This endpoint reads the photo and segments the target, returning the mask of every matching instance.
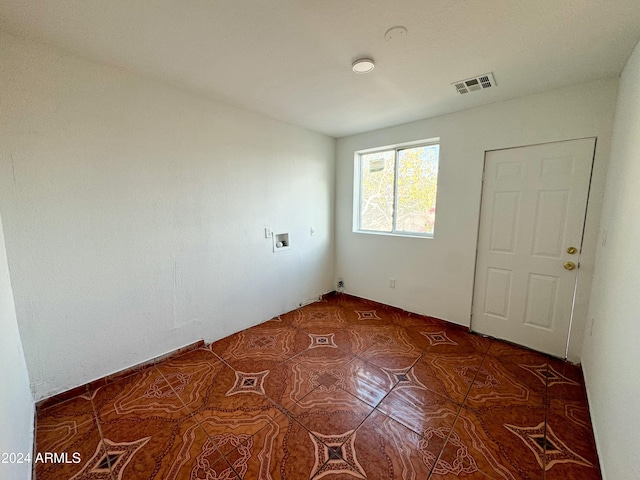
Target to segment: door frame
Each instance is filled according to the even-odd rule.
[[[594,139],[594,146],[591,159],[589,182],[588,183],[584,217],[577,261],[579,267],[583,254],[586,226],[590,204],[596,153],[598,140],[597,136],[582,137],[553,141],[543,142],[485,150],[483,154],[483,166],[481,178],[480,198],[478,204],[478,217],[476,237],[472,289],[470,312],[470,322],[469,331],[483,335],[474,329],[473,310],[476,300],[475,296],[479,250],[480,231],[482,219],[482,209],[485,186],[485,177],[487,157],[487,153],[508,150],[567,142],[579,140]],[[580,268],[577,268],[576,277],[574,284],[570,318],[569,322],[567,340],[563,360],[567,360],[571,341],[579,278],[580,280]],[[506,340],[498,339],[504,342],[511,343]],[[524,349],[529,347],[521,346]]]

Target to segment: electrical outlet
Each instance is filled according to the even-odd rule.
[[[315,228],[314,227],[310,227],[310,234],[311,236],[315,236],[316,232]]]
[[[272,230],[270,228],[266,227],[265,228],[265,238],[267,238],[267,239],[272,237]]]
[[[389,278],[389,287],[391,288],[395,288],[395,278]]]

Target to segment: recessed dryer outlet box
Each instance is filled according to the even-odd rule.
[[[273,251],[278,252],[286,250],[290,248],[290,238],[288,233],[273,234]]]

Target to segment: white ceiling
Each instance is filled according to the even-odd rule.
[[[352,134],[586,81],[618,75],[640,37],[640,3],[636,0],[48,0],[0,0],[0,29],[46,41],[74,53],[138,73],[219,100],[336,137]],[[493,70],[498,88],[462,96],[456,93],[449,83]],[[358,56],[372,56],[377,68],[368,75],[355,75],[350,65]],[[395,25],[404,25],[409,33],[403,38],[385,42],[384,33]]]

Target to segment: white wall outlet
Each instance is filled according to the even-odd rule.
[[[265,238],[267,238],[267,239],[272,237],[272,230],[270,228],[266,227],[265,227],[264,232],[265,230]]]
[[[315,236],[316,231],[314,227],[310,227],[310,234],[311,236]]]
[[[389,278],[389,287],[391,288],[395,288],[395,278]]]

